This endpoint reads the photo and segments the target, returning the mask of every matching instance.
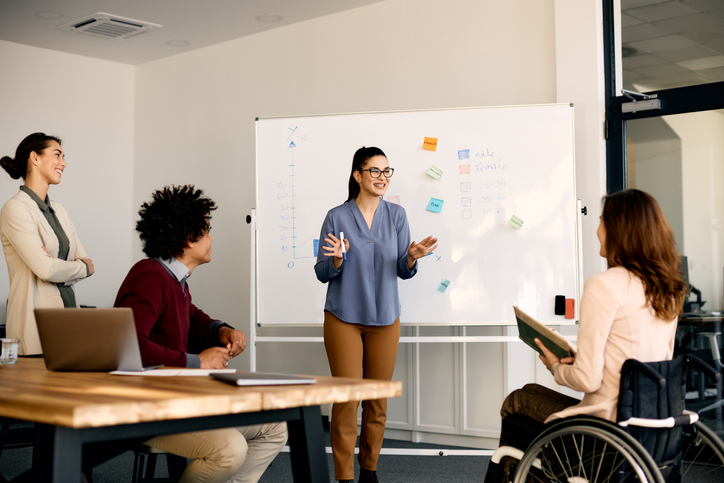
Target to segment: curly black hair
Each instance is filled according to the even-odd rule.
[[[136,225],[136,229],[140,234],[140,238],[144,244],[143,251],[150,258],[170,259],[182,255],[189,242],[196,242],[210,230],[211,211],[217,208],[215,202],[209,198],[204,196],[202,190],[198,190],[192,185],[177,186],[171,185],[155,191],[152,195],[153,202],[149,203],[143,203],[139,212],[140,218]]]

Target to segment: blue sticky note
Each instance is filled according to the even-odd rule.
[[[441,212],[444,201],[439,199],[433,198],[431,198],[427,208],[427,210],[432,212],[439,213]]]
[[[315,239],[313,240],[314,252],[314,257],[316,257],[318,256],[319,246],[319,239]]]
[[[450,284],[451,283],[450,280],[443,278],[440,283],[437,289],[439,291],[443,293],[444,293]]]

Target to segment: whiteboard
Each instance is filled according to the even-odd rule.
[[[439,248],[431,255],[418,261],[418,274],[410,280],[398,280],[403,324],[466,325],[506,325],[514,323],[513,304],[547,324],[565,324],[575,321],[553,314],[556,294],[579,302],[578,212],[576,203],[573,134],[573,106],[566,104],[536,106],[372,113],[257,119],[257,200],[253,254],[255,315],[257,325],[322,325],[327,285],[319,282],[314,273],[315,249],[327,211],[345,202],[353,154],[361,145],[381,147],[395,171],[384,199],[405,207],[413,240],[418,241],[431,234],[439,238]],[[427,210],[432,197],[444,201],[440,213]],[[423,149],[424,137],[437,138],[436,151]],[[432,165],[444,171],[440,180],[426,174]],[[524,223],[516,230],[508,222],[514,214]],[[451,282],[444,292],[439,290],[443,278]]]

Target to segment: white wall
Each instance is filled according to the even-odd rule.
[[[681,165],[683,190],[684,238],[685,253],[688,257],[690,283],[702,292],[702,300],[706,300],[705,310],[724,310],[722,272],[724,265],[724,237],[722,233],[722,224],[724,220],[724,193],[721,188],[724,184],[724,140],[721,135],[724,130],[724,110],[683,114],[662,118],[676,133],[681,139]],[[697,298],[692,294],[691,301]]]
[[[323,113],[531,104],[556,102],[556,78],[553,1],[521,0],[503,2],[472,0],[391,0],[278,29],[149,63],[137,67],[134,181],[134,208],[147,198],[151,191],[170,183],[195,183],[220,204],[213,218],[214,251],[212,264],[196,270],[190,282],[196,302],[211,314],[248,331],[250,254],[249,229],[243,219],[255,205],[255,118]],[[321,345],[298,347],[264,344],[262,357],[284,358],[292,363],[301,358],[326,371],[326,360]],[[248,359],[236,362],[237,367],[248,367]],[[320,190],[329,181],[320,177]],[[134,257],[142,257],[137,245]]]
[[[79,283],[76,287],[79,302],[86,305],[111,306],[118,288],[128,269],[131,259],[131,200],[133,180],[133,128],[134,68],[130,66],[13,43],[0,40],[0,58],[3,64],[0,79],[0,156],[14,156],[16,147],[27,134],[40,131],[59,136],[63,141],[67,165],[61,184],[50,188],[49,197],[62,203],[68,208],[82,243],[95,265],[96,273],[90,280]],[[12,197],[23,182],[11,179],[4,170],[0,170],[0,204]],[[4,324],[5,302],[8,292],[7,266],[0,263],[0,319]]]

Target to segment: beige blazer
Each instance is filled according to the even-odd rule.
[[[615,422],[619,391],[621,367],[626,360],[632,358],[645,362],[672,360],[677,324],[677,320],[667,321],[658,318],[647,302],[643,285],[638,277],[621,267],[616,267],[591,277],[586,281],[580,307],[580,320],[576,358],[572,365],[557,365],[555,371],[555,379],[557,383],[584,393],[582,401],[576,405],[554,414],[548,420],[582,414],[597,416]]]
[[[81,244],[66,208],[60,204],[51,200],[51,204],[62,227],[69,239],[69,261],[58,259],[59,242],[54,232],[36,203],[28,194],[20,190],[14,197],[7,201],[0,211],[0,235],[9,275],[9,294],[6,321],[7,338],[20,338],[19,355],[41,354],[42,350],[39,339],[33,311],[37,307],[64,307],[56,282],[71,285],[88,276],[86,265],[75,258],[86,258],[86,253]],[[43,251],[44,246],[53,256],[49,256]]]

